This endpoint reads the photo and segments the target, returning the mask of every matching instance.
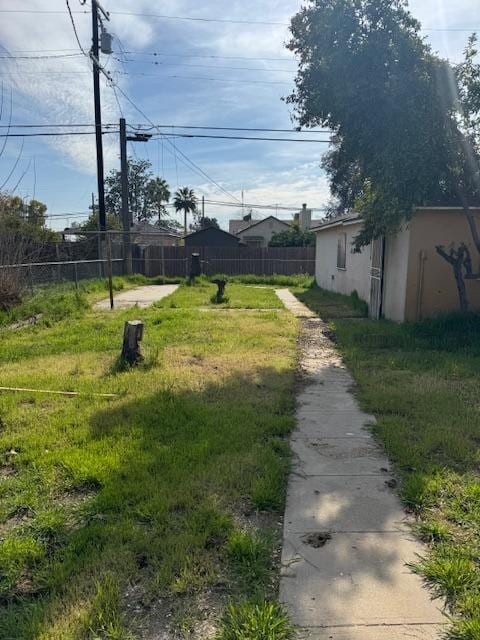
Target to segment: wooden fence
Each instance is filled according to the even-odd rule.
[[[137,255],[135,262],[136,270],[142,272],[148,276],[164,275],[169,277],[184,276],[189,273],[190,260],[192,253],[199,253],[203,272],[209,275],[220,273],[228,275],[241,275],[245,274],[266,275],[292,275],[302,273],[313,275],[315,271],[315,247],[255,248],[241,247],[237,248],[209,247],[194,248],[190,247],[169,247],[149,246],[144,249],[142,256]]]

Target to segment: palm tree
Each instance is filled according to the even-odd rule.
[[[174,195],[174,206],[176,211],[184,211],[184,230],[185,236],[187,233],[187,217],[188,213],[196,211],[197,199],[193,190],[187,187],[184,187],[177,190]]]
[[[149,182],[147,187],[148,193],[153,205],[156,208],[158,217],[158,225],[161,225],[162,217],[166,217],[167,213],[164,204],[169,202],[171,195],[168,184],[164,178],[156,177]]]

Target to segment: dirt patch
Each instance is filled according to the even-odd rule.
[[[15,466],[10,464],[7,464],[0,466],[0,479],[5,479],[10,478],[16,475],[17,475],[18,472]]]
[[[207,640],[212,638],[217,629],[219,620],[227,601],[226,593],[213,590],[208,590],[194,596],[184,597],[151,597],[145,592],[141,584],[137,584],[128,588],[124,594],[125,609],[128,617],[132,624],[132,629],[139,640],[179,640],[187,637],[192,640]]]
[[[9,330],[16,330],[24,328],[24,327],[36,325],[41,318],[42,318],[42,314],[38,314],[21,321],[16,322],[7,326],[6,329]]]
[[[332,535],[328,532],[315,532],[313,533],[303,536],[304,545],[305,544],[317,549],[323,547],[332,539]]]

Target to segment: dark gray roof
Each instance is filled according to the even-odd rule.
[[[254,220],[246,221],[242,219],[233,219],[229,221],[229,232],[234,235],[247,228],[257,221]]]
[[[336,216],[330,219],[320,221],[320,224],[314,227],[313,226],[310,228],[314,231],[320,231],[326,228],[333,227],[333,226],[342,225],[346,223],[352,223],[361,220],[361,215],[355,212],[353,212],[348,214]]]

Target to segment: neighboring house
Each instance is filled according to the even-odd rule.
[[[273,235],[282,231],[288,230],[291,226],[288,222],[280,220],[272,215],[262,220],[256,221],[251,220],[248,226],[238,231],[236,235],[243,243],[250,247],[259,247],[261,248],[268,247],[270,241]]]
[[[149,246],[179,246],[181,239],[181,234],[174,230],[164,227],[157,226],[142,222],[133,224],[130,230],[130,236],[132,243],[142,247]],[[122,242],[122,235],[117,235],[118,241]]]
[[[229,229],[230,233],[239,237],[247,246],[254,247],[267,247],[274,234],[290,229],[293,224],[297,224],[302,231],[307,231],[319,225],[323,221],[319,220],[311,220],[312,211],[304,204],[301,210],[295,214],[293,220],[281,220],[274,216],[270,216],[261,220],[255,220],[249,215],[240,220],[229,220]]]
[[[458,310],[459,300],[452,268],[436,251],[435,246],[465,242],[470,249],[475,265],[477,255],[463,209],[454,207],[421,207],[416,210],[411,219],[397,234],[376,240],[360,252],[353,252],[352,243],[361,228],[361,218],[354,214],[327,221],[314,229],[316,236],[316,281],[321,288],[349,295],[354,291],[369,304],[371,317],[383,317],[396,321],[410,321]],[[466,285],[470,302],[475,309],[480,310],[480,280],[469,280]],[[473,210],[480,226],[480,208]]]
[[[196,231],[184,236],[184,242],[186,247],[196,248],[205,247],[238,247],[240,244],[240,238],[216,227],[207,227],[207,228]]]

